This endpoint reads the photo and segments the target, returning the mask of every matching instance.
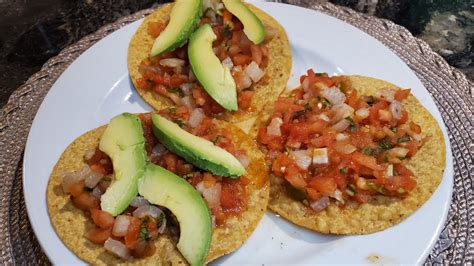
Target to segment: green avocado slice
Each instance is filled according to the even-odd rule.
[[[216,175],[234,178],[245,174],[246,170],[239,161],[231,154],[225,150],[215,145],[211,142],[205,139],[195,136],[179,127],[178,125],[155,113],[152,113],[152,125],[154,134],[164,146],[174,153],[182,157],[189,162],[200,168],[211,172]]]
[[[150,56],[156,56],[166,52],[171,51],[185,44],[190,35],[194,32],[200,21],[202,14],[202,0],[176,0],[170,14],[170,21],[165,29],[155,40],[151,51]]]
[[[244,32],[249,40],[253,42],[254,44],[258,44],[262,43],[265,39],[265,29],[263,24],[256,14],[251,11],[241,0],[223,0],[224,5],[227,10],[238,18],[242,23],[244,27]]]
[[[188,46],[188,55],[191,67],[196,77],[211,97],[223,107],[228,110],[238,110],[236,85],[229,68],[223,65],[215,54],[212,48],[212,44],[217,38],[209,24],[204,24],[198,28],[198,30],[191,35]]]
[[[113,118],[108,125],[101,138],[99,145],[99,149],[106,153],[112,160],[115,175],[115,179],[108,189],[101,197],[101,209],[109,213],[114,216],[116,216],[123,212],[138,193],[137,182],[138,178],[142,176],[144,171],[147,158],[145,150],[145,141],[140,119],[136,115],[128,113],[124,113]]]
[[[150,163],[146,168],[143,177],[138,180],[138,188],[139,194],[153,204],[163,206],[169,209],[176,217],[179,223],[180,229],[180,235],[177,247],[186,260],[192,265],[203,265],[209,250],[212,236],[212,224],[210,212],[202,196],[185,180],[161,167]]]

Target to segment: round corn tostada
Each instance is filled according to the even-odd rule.
[[[157,264],[176,264],[187,263],[176,247],[176,232],[166,231],[150,242],[154,251],[153,255],[142,258],[121,259],[106,251],[104,246],[93,243],[86,238],[87,234],[96,227],[89,217],[89,212],[78,209],[72,197],[64,191],[64,176],[69,174],[81,172],[91,156],[86,154],[92,151],[92,157],[96,157],[99,142],[107,126],[103,126],[85,133],[79,137],[67,147],[56,164],[51,174],[47,189],[47,200],[48,210],[52,225],[59,237],[68,248],[81,259],[94,265],[125,264],[136,264],[140,265]],[[247,174],[237,180],[245,179],[245,199],[240,207],[240,211],[220,218],[215,217],[210,248],[205,261],[207,263],[219,257],[232,252],[242,245],[254,230],[262,217],[267,206],[269,194],[269,181],[268,174],[261,171],[265,166],[264,156],[258,149],[255,142],[238,128],[222,121],[213,120],[214,129],[224,130],[238,149],[246,154],[246,167]],[[147,150],[150,161],[154,161],[150,156],[155,156],[150,146]],[[145,137],[150,135],[151,130],[144,130]],[[161,145],[161,153],[169,154]],[[220,181],[224,187],[224,176]],[[229,182],[243,182],[230,179]],[[167,216],[166,218],[168,222],[173,219]],[[144,121],[145,114],[140,117]],[[202,170],[196,170],[206,174]],[[191,183],[195,181],[187,180]],[[127,209],[124,213],[131,210]]]
[[[305,117],[305,112],[311,113],[311,108],[320,108],[326,112],[318,111],[323,121],[316,119],[311,122],[318,133],[308,140],[308,147],[316,147],[309,156],[304,154],[310,149],[302,150],[305,142],[299,143],[286,123],[284,115],[275,115],[279,111],[274,107],[267,109],[259,120],[260,130],[258,134],[258,140],[267,154],[267,160],[270,164],[271,182],[269,209],[295,224],[317,232],[332,234],[365,234],[383,230],[401,222],[426,202],[436,189],[442,178],[445,165],[445,145],[442,131],[434,118],[412,94],[386,81],[362,76],[342,76],[331,79],[325,74],[315,74],[310,70],[307,76],[302,76],[301,81],[303,85],[297,90],[287,93],[278,100],[276,104],[282,99],[297,104],[292,107],[286,107],[286,112],[293,112],[298,118],[291,117],[289,123],[293,125],[311,118]],[[392,110],[392,105],[388,98],[397,103],[393,110],[400,115],[399,120],[405,119],[404,123],[392,122],[391,133],[381,126],[372,133],[378,135],[378,143],[373,139],[364,144],[359,141],[351,139],[357,132],[365,130],[362,124],[370,124],[371,110],[376,104],[358,110],[347,105],[345,111],[350,110],[338,122],[331,119],[340,111],[330,109],[331,101],[341,101],[341,91],[345,91],[345,104],[351,101],[351,93],[346,90],[357,91],[352,94],[362,96],[358,99],[374,101],[373,96],[379,95],[379,102],[385,102],[385,110]],[[323,93],[307,94],[312,82],[304,81],[310,76],[314,77],[319,91],[327,90]],[[374,118],[394,119],[389,111],[381,110]],[[300,167],[312,169],[312,176],[300,176]],[[365,166],[350,165],[356,160],[381,171],[373,171]],[[317,123],[333,129],[322,132],[317,129]],[[402,95],[403,103],[400,108],[400,101],[393,100],[394,95]],[[286,140],[275,141],[279,134],[284,135]],[[297,167],[293,173],[286,174],[293,165]],[[326,156],[315,155],[324,149]],[[307,100],[313,97],[315,102],[310,105]],[[410,178],[401,179],[402,173]],[[273,137],[268,132],[276,132]],[[268,147],[281,144],[285,146]],[[401,152],[397,157],[391,156]],[[276,154],[282,155],[279,159]],[[410,153],[415,149],[414,155]],[[330,91],[335,89],[340,92]]]

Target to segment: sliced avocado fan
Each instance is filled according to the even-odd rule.
[[[223,0],[224,5],[228,11],[234,15],[240,20],[244,27],[244,32],[249,40],[253,42],[254,44],[258,44],[262,43],[265,39],[265,29],[263,24],[256,14],[251,11],[241,0]]]
[[[111,158],[114,170],[115,179],[106,191],[101,198],[101,209],[116,217],[125,210],[136,196],[138,192],[137,181],[143,174],[147,158],[145,150],[145,141],[140,119],[136,115],[128,113],[124,113],[113,118],[108,125],[103,134],[100,141],[99,149],[104,152]]]
[[[194,31],[199,24],[202,13],[202,0],[176,0],[170,14],[170,20],[167,26],[155,40],[149,56],[156,56],[166,52],[171,51],[185,44],[189,37]]]
[[[215,145],[211,142],[203,138],[198,137],[181,128],[176,124],[158,114],[154,113],[152,115],[152,126],[154,134],[165,147],[174,153],[182,157],[189,162],[200,168],[211,172],[216,175],[234,178],[245,174],[246,170],[239,161],[231,154],[225,150]]]
[[[191,35],[188,46],[188,55],[190,64],[196,77],[203,87],[212,98],[223,107],[228,110],[238,110],[236,85],[229,68],[223,65],[212,49],[212,44],[217,38],[210,25],[208,23],[201,26]]]
[[[138,180],[138,186],[139,194],[153,204],[163,206],[169,209],[176,217],[179,223],[180,231],[180,235],[177,247],[180,252],[191,265],[203,265],[209,250],[212,236],[212,224],[210,212],[204,200],[199,192],[185,180],[161,167],[150,163],[147,166],[143,177]]]

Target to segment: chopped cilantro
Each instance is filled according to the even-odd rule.
[[[389,161],[388,155],[386,153],[384,156],[384,161],[387,162]]]
[[[362,153],[363,153],[370,156],[371,155],[372,155],[374,151],[373,150],[373,149],[367,146],[362,149]]]
[[[212,142],[213,142],[216,146],[219,141],[223,136],[221,135],[216,135]]]
[[[393,146],[390,142],[390,139],[386,137],[382,139],[378,142],[379,147],[385,150],[387,150],[393,148]]]
[[[408,142],[410,139],[408,135],[405,135],[397,139],[397,143],[401,143]]]
[[[381,186],[371,181],[367,182],[368,187],[372,190],[381,194],[385,195],[386,193],[385,189]]]
[[[331,103],[325,98],[321,98],[321,100],[320,100],[324,107],[332,106],[331,105]]]
[[[349,129],[350,132],[354,132],[358,129],[357,128],[355,123],[351,117],[345,117],[346,120],[350,122]]]
[[[179,119],[176,119],[172,121],[176,123],[180,126],[178,127],[185,128],[186,126],[186,125],[183,121]]]
[[[287,146],[285,146],[285,150],[288,154],[289,153],[292,151],[291,148],[290,148]]]
[[[169,112],[172,114],[176,114],[176,107],[171,107],[170,109],[169,107]]]
[[[397,189],[397,191],[400,195],[401,194],[408,192],[403,188],[402,189],[401,187]]]
[[[395,133],[396,133],[398,129],[396,127],[392,127],[394,128],[391,128],[391,131]]]
[[[304,106],[304,110],[306,111],[310,111],[311,109],[311,107],[309,103],[306,103]]]
[[[232,33],[232,27],[228,24],[226,24],[223,30],[223,33],[222,33],[224,37],[230,37]]]
[[[348,173],[348,168],[346,167],[342,167],[344,168],[340,168],[340,173]]]
[[[162,225],[165,220],[165,214],[162,212],[161,212],[157,220],[156,219],[156,224],[158,228]]]
[[[146,228],[147,222],[145,221],[141,223],[139,238],[144,240],[148,240],[149,237],[147,227]]]
[[[346,189],[347,194],[351,196],[355,196],[357,193],[357,191],[354,185],[350,184],[349,184]]]
[[[167,88],[167,91],[171,93],[180,94],[182,93],[181,89],[177,87],[173,87],[171,88]]]
[[[406,156],[398,156],[397,158],[400,160],[405,160],[406,158]]]

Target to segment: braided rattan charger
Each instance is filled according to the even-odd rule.
[[[408,30],[389,21],[358,13],[348,8],[340,7],[330,4],[302,4],[300,0],[288,1],[308,7],[338,18],[355,26],[382,42],[400,57],[416,74],[434,99],[447,127],[454,158],[454,189],[451,206],[446,223],[439,239],[425,264],[462,264],[472,262],[474,253],[473,212],[474,207],[473,186],[473,152],[474,148],[473,115],[474,85],[460,71],[450,66],[424,42],[412,36]],[[59,55],[51,59],[22,86],[13,93],[8,102],[0,111],[0,175],[3,179],[0,189],[0,264],[26,264],[41,265],[50,263],[37,241],[29,223],[22,191],[22,160],[27,136],[38,107],[53,84],[62,73],[75,59],[92,45],[114,31],[149,14],[152,10],[148,9],[126,17],[105,26],[63,50]]]

